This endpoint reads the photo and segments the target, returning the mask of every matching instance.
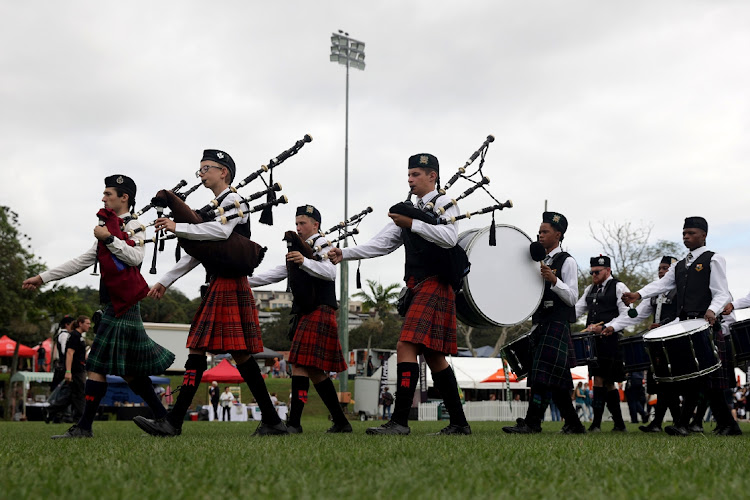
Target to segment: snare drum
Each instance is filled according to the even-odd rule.
[[[721,365],[718,353],[713,341],[711,326],[704,319],[692,319],[668,324],[655,329],[643,335],[644,342],[650,358],[654,378],[658,381],[671,382],[690,379],[702,376],[718,370]]]
[[[737,364],[750,360],[750,319],[736,322],[730,325],[730,334],[729,338],[731,342],[732,348],[734,355],[734,359]]]
[[[482,229],[474,229],[460,233],[458,243],[466,252],[472,265],[471,271],[464,279],[462,290],[456,296],[456,311],[458,320],[467,325],[475,327],[512,326],[523,322],[533,314],[539,305],[544,292],[544,282],[541,277],[539,264],[533,261],[529,254],[529,245],[532,239],[519,229],[512,226],[499,224],[495,226],[497,246],[489,246],[489,226]]]
[[[650,359],[647,352],[643,338],[644,331],[632,336],[619,339],[619,344],[624,364],[624,368],[626,372],[647,370],[651,365]]]
[[[502,349],[502,356],[519,380],[527,376],[531,368],[532,361],[531,340],[531,336],[536,326],[532,330],[512,342]]]
[[[595,344],[594,333],[590,332],[578,332],[580,333],[571,334],[571,336],[575,350],[576,360],[576,366],[584,366],[597,361],[597,357]]]

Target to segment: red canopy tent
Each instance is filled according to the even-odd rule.
[[[502,383],[506,382],[505,374],[503,369],[498,369],[496,372],[485,379],[481,381],[481,383],[488,382],[498,382]],[[510,377],[510,382],[517,382],[518,380],[515,374],[511,372]]]
[[[16,347],[16,342],[4,334],[0,339],[0,357],[12,357]],[[31,358],[36,356],[36,351],[33,349],[22,344],[19,344],[18,356],[24,358]]]
[[[239,383],[243,382],[243,379],[236,367],[230,363],[227,359],[223,359],[217,366],[204,372],[202,378],[202,382],[212,382],[214,381],[222,383]]]

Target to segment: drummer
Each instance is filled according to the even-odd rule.
[[[570,322],[574,321],[574,305],[578,295],[577,265],[573,257],[561,250],[560,245],[568,226],[567,220],[562,214],[554,212],[543,212],[537,241],[544,247],[546,255],[541,264],[541,275],[545,282],[544,294],[540,305],[532,316],[533,328],[531,338],[532,362],[528,380],[531,390],[526,418],[519,418],[515,426],[503,428],[503,432],[517,434],[541,433],[541,423],[551,396],[566,422],[561,432],[568,434],[584,434],[585,430],[573,406],[570,394],[573,384],[570,368],[575,365],[575,353],[570,334]]]
[[[620,404],[620,396],[615,383],[625,379],[622,356],[618,344],[619,331],[613,327],[616,318],[627,317],[628,307],[620,300],[624,293],[629,292],[628,287],[611,274],[611,260],[609,256],[599,255],[590,259],[590,271],[593,283],[587,287],[575,306],[576,319],[587,312],[586,331],[595,333],[595,350],[598,360],[589,364],[589,375],[594,378],[593,400],[594,418],[588,432],[597,432],[601,430],[601,422],[605,405],[610,411],[614,424],[613,432],[625,432],[626,428],[622,415]]]
[[[648,329],[655,329],[674,320],[677,315],[676,307],[674,301],[676,294],[676,288],[643,301],[636,308],[637,315],[633,317],[627,316],[618,316],[611,325],[616,330],[622,330],[628,327],[637,325],[653,314],[653,321]],[[654,418],[649,424],[639,426],[640,431],[655,433],[662,432],[662,422],[668,408],[675,422],[679,417],[680,407],[679,397],[672,384],[665,382],[657,383],[650,368],[647,373],[647,393],[658,395]],[[677,259],[670,256],[663,256],[659,264],[658,271],[659,279],[663,278]]]
[[[623,302],[628,305],[642,298],[649,298],[676,288],[675,302],[680,320],[703,318],[713,327],[714,341],[725,364],[726,352],[720,326],[720,320],[717,316],[731,300],[726,277],[726,262],[723,257],[707,249],[706,244],[708,222],[702,217],[686,217],[683,227],[683,242],[689,251],[686,257],[670,268],[663,278],[650,283],[637,292],[623,294]],[[695,409],[702,398],[707,396],[717,423],[718,433],[722,435],[741,435],[741,430],[733,418],[724,397],[724,390],[729,384],[726,375],[727,370],[721,369],[706,376],[692,378],[679,384],[683,399],[683,408],[679,419],[674,425],[666,427],[665,431],[671,435],[685,436],[689,434],[688,428]]]

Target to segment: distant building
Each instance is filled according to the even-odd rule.
[[[273,290],[259,290],[255,289],[253,293],[255,299],[256,305],[259,310],[273,310],[278,309],[291,308],[292,304],[292,292]]]

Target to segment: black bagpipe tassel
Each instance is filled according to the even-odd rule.
[[[361,259],[358,264],[356,275],[356,286],[359,290],[360,289],[362,288],[360,271]]]
[[[162,237],[159,244],[159,252],[163,252],[165,249],[165,239],[166,238]]]
[[[266,225],[273,226],[273,219],[272,208],[273,207],[269,206],[262,210],[259,222]],[[267,195],[267,202],[271,202],[276,200],[276,194],[274,191],[270,191]],[[272,169],[269,178],[269,186],[273,186],[273,171]]]
[[[175,262],[178,262],[181,258],[181,247],[179,243],[179,241],[176,246],[175,253]]]
[[[495,221],[494,210],[492,213],[492,220],[489,233],[489,246],[496,246],[496,234]]]

